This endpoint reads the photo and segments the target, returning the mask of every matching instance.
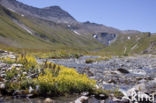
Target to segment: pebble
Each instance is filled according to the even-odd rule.
[[[83,96],[88,96],[89,94],[89,92],[84,92],[80,94]]]
[[[5,84],[3,83],[0,84],[0,89],[5,89]]]
[[[80,97],[76,100],[75,101],[74,103],[86,103],[87,102],[89,98],[86,96],[82,96]]]
[[[53,100],[50,98],[46,98],[43,103],[55,103],[54,100]]]

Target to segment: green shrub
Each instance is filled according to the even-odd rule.
[[[42,93],[49,95],[52,93],[54,94],[64,95],[66,93],[77,93],[85,91],[93,91],[94,87],[95,89],[96,81],[94,80],[88,79],[86,75],[82,74],[80,74],[74,69],[69,68],[62,66],[61,66],[54,64],[50,64],[52,65],[51,68],[49,68],[45,69],[43,74],[40,74],[38,78],[34,80],[40,87],[40,94],[44,94]],[[57,75],[54,75],[54,71],[58,73]],[[57,70],[58,69],[60,70]]]
[[[26,69],[35,68],[35,67],[37,64],[36,58],[30,55],[25,54],[25,55],[22,54],[18,56],[16,60],[17,63],[23,64]]]
[[[1,61],[5,63],[11,64],[15,63],[15,59],[11,59],[10,57],[2,57],[4,58],[0,58]]]
[[[116,88],[112,90],[107,90],[100,88],[98,89],[95,90],[95,92],[94,90],[92,94],[96,95],[100,94],[104,94],[108,96],[111,94],[114,94],[115,97],[123,97],[123,94],[118,90],[120,89]]]
[[[111,59],[111,57],[98,57],[100,58],[90,59],[86,59],[86,61],[85,62],[89,64],[90,63],[92,63],[98,61]]]
[[[10,80],[14,78],[14,77],[18,75],[18,72],[15,67],[12,67],[12,69],[7,71],[6,72],[6,80]]]

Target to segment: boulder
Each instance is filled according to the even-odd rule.
[[[84,96],[88,96],[89,94],[89,92],[82,92],[81,95]]]
[[[95,96],[95,98],[100,100],[104,100],[108,98],[108,96],[104,94],[99,94]]]
[[[74,103],[88,103],[88,100],[89,98],[85,96],[83,96],[79,97],[77,100],[76,99]]]
[[[22,67],[24,65],[20,64],[12,64],[12,67]]]
[[[5,84],[4,83],[0,83],[0,89],[5,89]]]
[[[29,89],[29,93],[32,93],[34,90],[30,85]]]
[[[4,63],[0,63],[0,68],[2,68],[8,65]]]
[[[118,71],[124,74],[126,74],[131,73],[127,70],[122,68],[117,69]]]
[[[13,59],[17,58],[16,57],[16,56],[11,54],[7,56],[10,58]]]
[[[8,52],[0,49],[0,53],[6,53]]]
[[[46,98],[43,103],[55,103],[55,101],[50,98]]]

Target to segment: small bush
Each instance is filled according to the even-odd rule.
[[[111,57],[98,57],[100,58],[90,59],[86,59],[86,61],[85,62],[89,64],[90,63],[92,63],[98,61],[111,59]]]
[[[15,59],[12,59],[8,57],[3,57],[5,58],[0,58],[0,60],[4,62],[5,63],[11,64],[15,63]]]
[[[12,67],[12,69],[7,71],[6,72],[6,80],[10,80],[14,78],[14,77],[18,75],[18,72],[15,67]]]
[[[128,56],[128,53],[125,53],[122,55],[127,56]]]
[[[66,93],[77,93],[85,91],[91,91],[95,88],[96,82],[95,80],[88,79],[86,75],[80,74],[74,69],[72,69],[62,66],[52,64],[50,65],[53,65],[52,68],[48,68],[44,70],[44,74],[40,74],[39,76],[35,81],[40,87],[40,94],[44,94],[42,93],[49,95],[52,93],[56,95],[58,94],[60,95],[64,95]],[[57,71],[58,75],[54,75],[54,71]],[[60,70],[57,70],[58,69]]]
[[[87,64],[92,63],[95,61],[93,59],[88,59],[85,61]]]
[[[35,67],[37,64],[36,58],[30,55],[26,55],[28,54],[24,55],[22,54],[18,56],[16,60],[16,63],[23,64],[26,69],[35,68]]]
[[[93,92],[94,95],[103,94],[107,95],[108,97],[110,94],[114,94],[115,97],[123,97],[124,95],[120,92],[118,88],[114,88],[113,90],[107,90],[100,88],[98,89],[97,89],[94,91]]]

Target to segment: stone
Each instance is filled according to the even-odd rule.
[[[117,69],[118,71],[124,74],[126,74],[131,73],[127,70],[122,68]]]
[[[29,93],[32,93],[34,90],[30,85],[29,89]]]
[[[50,98],[46,98],[43,103],[55,103],[55,101]]]
[[[116,84],[116,81],[112,79],[111,79],[107,82],[110,83]]]
[[[104,94],[99,94],[95,96],[95,98],[100,100],[104,100],[108,98],[108,96]]]
[[[7,56],[10,58],[13,59],[17,58],[16,57],[16,56],[11,54]]]
[[[75,99],[75,103],[87,103],[89,98],[86,96],[82,96],[76,100]]]
[[[80,94],[83,96],[88,96],[89,94],[89,92],[84,92]]]
[[[6,74],[1,74],[0,77],[5,78],[6,76]]]
[[[12,64],[12,67],[22,67],[24,65],[20,64]]]
[[[0,89],[5,89],[5,84],[3,83],[0,84]]]
[[[30,98],[34,96],[33,94],[27,94],[26,96]]]
[[[23,75],[27,75],[27,72],[23,72]]]
[[[89,98],[87,103],[99,103],[99,100],[98,100],[93,96]]]
[[[7,66],[8,65],[4,63],[0,63],[0,68]]]
[[[18,90],[14,91],[13,95],[15,96],[18,95],[22,95],[22,91],[21,90]]]
[[[105,100],[101,100],[100,103],[105,103]]]
[[[36,91],[39,91],[39,85],[36,85]]]

